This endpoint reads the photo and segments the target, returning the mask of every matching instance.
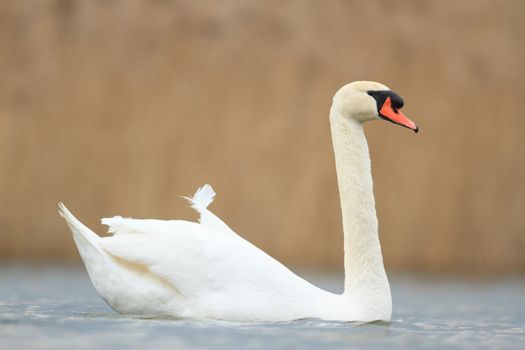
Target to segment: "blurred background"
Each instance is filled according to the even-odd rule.
[[[525,71],[525,2],[517,0],[413,1],[198,1],[138,0],[106,1],[46,0],[13,0],[0,2],[0,261],[5,262],[61,262],[81,264],[69,231],[57,212],[57,202],[64,201],[80,220],[100,234],[106,229],[98,223],[101,217],[119,215],[141,218],[197,218],[178,195],[192,194],[201,184],[212,183],[218,195],[211,209],[240,234],[287,265],[333,269],[342,269],[342,226],[328,116],[332,96],[340,86],[355,80],[374,80],[384,83],[405,98],[405,113],[421,127],[419,135],[382,121],[367,125],[383,251],[387,270],[467,275],[496,275],[525,273],[525,118],[523,110]]]

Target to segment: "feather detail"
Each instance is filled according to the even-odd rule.
[[[129,234],[134,232],[130,229],[130,228],[126,220],[126,219],[121,216],[114,216],[116,217],[109,218],[105,218],[101,219],[101,223],[104,225],[108,226],[108,233],[113,235],[116,234]]]
[[[79,221],[66,207],[61,201],[58,205],[59,207],[59,214],[63,217],[73,233],[76,239],[84,239],[88,242],[90,246],[94,247],[95,249],[99,249],[98,244],[100,237]]]
[[[211,185],[207,184],[197,189],[193,197],[186,196],[182,197],[189,201],[191,207],[199,213],[202,214],[213,201],[216,194]]]
[[[237,234],[226,225],[223,221],[210,211],[206,208],[213,202],[216,194],[211,185],[207,184],[197,189],[193,197],[185,196],[181,197],[189,201],[191,207],[199,213],[199,223],[204,226],[211,228],[217,231],[231,235],[237,236]]]

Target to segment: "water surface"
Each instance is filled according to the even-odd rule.
[[[106,305],[93,289],[85,271],[81,269],[50,266],[36,269],[20,266],[0,266],[0,349],[86,349],[101,348],[124,349],[233,349],[251,349],[255,348],[274,349],[406,349],[416,348],[435,349],[449,348],[466,349],[525,349],[525,279],[510,279],[480,282],[439,279],[425,279],[403,276],[391,276],[394,307],[393,321],[389,323],[358,324],[310,319],[275,323],[247,323],[119,315]],[[338,274],[318,274],[307,273],[302,275],[319,286],[339,293],[342,286],[342,276]]]

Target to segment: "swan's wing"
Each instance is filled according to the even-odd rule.
[[[191,296],[205,295],[208,297],[220,295],[235,299],[241,295],[254,295],[260,292],[265,295],[288,293],[298,290],[305,290],[312,286],[289,270],[277,261],[238,235],[221,235],[207,227],[196,223],[183,221],[135,220],[121,218],[120,227],[127,224],[126,235],[120,232],[110,237],[104,237],[101,241],[101,247],[114,256],[147,267],[153,274],[164,279],[184,295]],[[116,230],[113,226],[109,230]]]
[[[108,231],[110,234],[117,235],[135,233],[164,232],[176,231],[181,220],[172,220],[138,219],[124,218],[120,216],[116,216],[111,218],[102,218],[101,223],[109,227]],[[190,206],[200,214],[199,223],[204,227],[212,229],[211,233],[216,233],[216,231],[236,236],[238,235],[218,217],[206,208],[210,205],[216,194],[210,185],[206,184],[198,189],[192,197],[188,196],[182,196],[190,202]]]
[[[218,217],[206,208],[213,202],[216,194],[211,185],[207,184],[197,189],[193,197],[186,196],[182,197],[189,201],[192,208],[197,211],[200,215],[199,221],[202,225],[213,229],[222,232],[229,234],[237,235],[233,230]]]

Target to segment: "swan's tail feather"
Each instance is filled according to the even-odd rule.
[[[108,304],[114,307],[109,296],[111,296],[109,286],[115,288],[111,281],[115,278],[115,265],[111,259],[109,259],[109,254],[101,248],[102,238],[95,233],[82,223],[67,209],[63,203],[59,203],[59,213],[65,220],[71,231],[79,253],[85,265],[87,271],[94,286],[97,291]]]
[[[80,251],[81,250],[78,239],[83,239],[92,246],[99,250],[99,241],[101,238],[78,220],[65,206],[62,202],[58,204],[60,216],[64,218],[71,231],[72,232],[78,247]]]
[[[197,189],[193,197],[186,196],[182,197],[189,201],[191,207],[197,211],[198,213],[202,214],[213,201],[216,194],[211,185],[207,184]]]

